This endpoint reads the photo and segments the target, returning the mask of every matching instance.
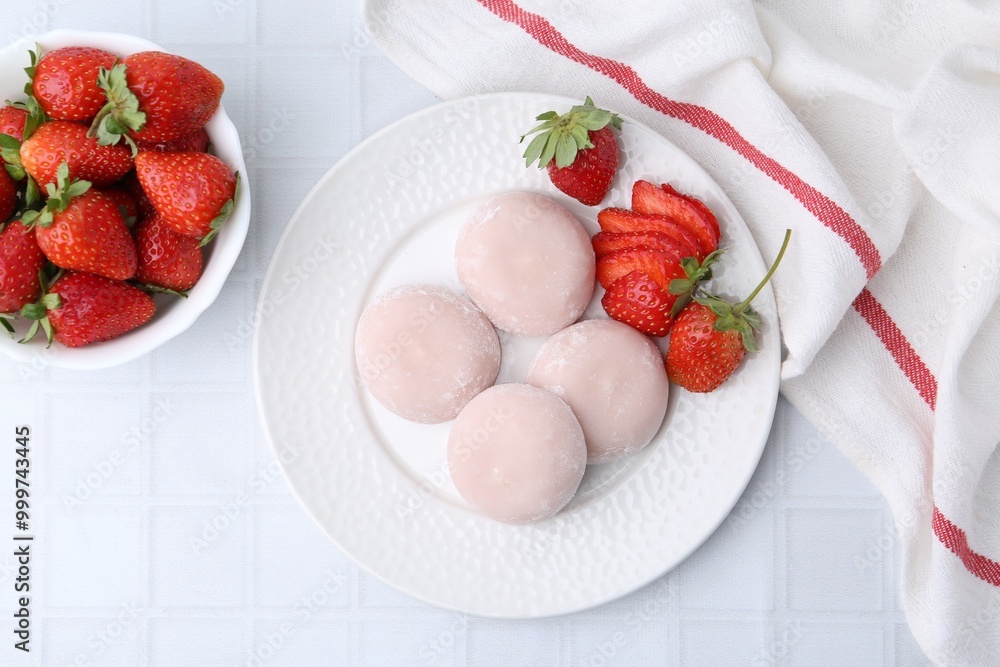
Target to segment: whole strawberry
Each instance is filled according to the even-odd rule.
[[[44,330],[50,345],[53,339],[68,347],[79,347],[91,343],[113,339],[147,322],[155,313],[155,304],[149,295],[131,284],[88,273],[70,271],[55,280],[38,302],[24,306],[21,311],[21,316],[35,321],[21,342],[30,340],[40,328]]]
[[[165,223],[179,233],[201,239],[201,245],[207,244],[215,235],[231,213],[237,185],[237,178],[226,164],[212,154],[195,152],[179,153],[163,153],[142,151],[136,156],[136,174],[153,207]]]
[[[567,114],[559,115],[552,111],[541,114],[536,119],[544,122],[521,137],[539,132],[527,146],[524,156],[528,167],[538,159],[539,167],[545,166],[551,181],[557,189],[587,205],[597,205],[604,199],[611,187],[618,165],[618,142],[611,128],[621,130],[621,120],[616,114],[596,108],[588,96],[583,105],[573,107]]]
[[[104,145],[116,143],[125,135],[128,141],[156,143],[174,141],[191,134],[206,124],[218,107],[224,88],[222,80],[202,65],[181,56],[155,51],[145,51],[128,56],[120,64],[102,72],[98,84],[105,92],[107,103],[94,120],[92,131]]]
[[[57,169],[64,163],[68,163],[70,177],[85,180],[99,187],[110,184],[122,178],[134,166],[129,148],[123,145],[101,146],[96,139],[87,136],[88,129],[85,125],[68,121],[49,121],[39,126],[20,147],[20,159],[23,166],[41,188],[56,182]]]
[[[0,108],[0,134],[5,134],[14,138],[19,142],[23,140],[23,135],[26,121],[28,114],[26,110],[10,105],[6,105]]]
[[[735,306],[715,295],[698,296],[682,310],[675,320],[665,361],[668,377],[672,382],[693,392],[710,392],[720,386],[736,369],[747,351],[757,351],[753,330],[761,328],[760,316],[750,307],[750,303],[772,276],[781,260],[789,242],[791,230],[787,230],[779,253],[765,276],[747,298]]]
[[[16,313],[25,305],[36,300],[40,294],[39,271],[45,266],[45,258],[36,241],[34,232],[15,220],[7,224],[0,232],[0,313]]]
[[[85,271],[118,280],[130,279],[137,270],[136,250],[133,239],[114,200],[96,190],[90,189],[91,184],[86,181],[70,181],[67,168],[64,163],[58,169],[58,185],[48,187],[49,198],[42,211],[27,211],[21,219],[25,225],[34,227],[38,244],[47,258],[60,268]]]
[[[75,121],[90,121],[104,105],[106,100],[102,90],[97,85],[98,74],[102,68],[111,68],[118,59],[115,54],[96,48],[77,46],[58,48],[43,55],[35,66],[31,84],[34,97],[47,115],[52,119]]]
[[[135,277],[137,282],[177,292],[183,292],[193,287],[201,276],[203,264],[203,254],[197,238],[180,234],[164,223],[157,215],[141,222],[134,233],[138,256],[138,267]]]

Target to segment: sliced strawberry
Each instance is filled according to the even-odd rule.
[[[597,257],[616,251],[639,246],[645,246],[666,251],[681,257],[697,257],[702,253],[698,244],[693,247],[686,242],[664,232],[650,231],[623,233],[602,232],[595,235],[591,240]]]
[[[717,248],[719,237],[711,222],[704,218],[698,207],[680,196],[672,194],[644,180],[638,180],[633,184],[632,207],[637,213],[653,214],[668,216],[685,227],[699,239],[703,248],[709,253]]]
[[[607,208],[598,213],[598,222],[603,231],[615,233],[654,232],[664,233],[672,236],[678,241],[696,250],[695,255],[701,258],[708,254],[711,250],[705,247],[698,236],[669,216],[639,213],[625,209],[615,208]]]
[[[669,184],[665,183],[660,186],[667,193],[681,197],[696,207],[705,219],[709,221],[715,232],[716,238],[721,238],[721,230],[716,217],[708,207],[700,200],[690,195],[684,194],[677,191]]]
[[[672,323],[670,311],[676,297],[666,292],[655,280],[639,271],[632,271],[615,282],[602,298],[602,306],[611,318],[624,323],[645,334],[658,337],[665,336],[670,330]]]
[[[669,292],[670,280],[686,277],[679,263],[681,258],[677,255],[658,249],[641,246],[613,252],[598,258],[596,265],[596,274],[601,285],[607,289],[620,278],[637,269],[654,280],[660,285],[664,292]]]

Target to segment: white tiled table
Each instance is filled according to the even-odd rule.
[[[265,268],[284,225],[312,185],[346,151],[387,123],[436,101],[384,59],[365,35],[355,2],[277,2],[261,0],[119,0],[100,2],[26,1],[5,6],[4,42],[25,32],[65,27],[134,33],[208,65],[228,84],[223,102],[245,140],[255,213],[241,259],[217,302],[188,332],[144,359],[109,371],[84,373],[0,363],[0,438],[27,422],[35,432],[33,470],[37,535],[32,575],[33,651],[27,656],[12,649],[13,559],[7,548],[0,550],[1,665],[60,665],[503,665],[924,665],[900,609],[891,517],[876,489],[782,399],[763,461],[735,512],[697,553],[660,581],[617,602],[585,613],[532,622],[481,620],[431,608],[394,591],[357,568],[329,544],[292,498],[263,441],[252,396],[249,321]],[[13,484],[11,474],[0,474],[1,516],[9,516]],[[2,459],[13,470],[13,453]]]

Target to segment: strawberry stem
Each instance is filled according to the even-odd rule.
[[[753,291],[740,303],[733,309],[734,313],[741,313],[748,307],[750,303],[767,283],[773,275],[782,259],[790,240],[791,233],[791,229],[786,229],[785,235],[780,249],[774,261],[763,278]]]
[[[539,115],[535,120],[544,121],[521,137],[521,143],[529,135],[539,133],[529,144],[523,156],[528,167],[537,160],[539,168],[544,168],[555,159],[556,168],[564,168],[573,163],[578,152],[594,146],[588,132],[598,131],[609,125],[621,131],[621,120],[618,115],[596,107],[588,95],[583,105],[574,106],[567,114],[559,115],[552,110]]]

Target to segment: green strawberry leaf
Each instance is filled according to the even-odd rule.
[[[23,338],[18,342],[23,344],[28,342],[32,340],[39,330],[40,326],[38,320],[34,320]]]
[[[7,332],[12,339],[13,339],[15,331],[13,326],[9,320],[12,317],[8,314],[0,314],[0,324]]]
[[[532,139],[525,151],[524,156],[526,162],[526,166],[529,166],[539,158],[546,143],[547,139],[547,135],[543,134],[539,134]]]
[[[129,137],[129,133],[139,131],[145,126],[147,118],[145,112],[140,110],[138,99],[128,87],[126,76],[126,67],[124,63],[117,63],[109,70],[101,67],[97,81],[98,87],[104,92],[108,101],[95,117],[88,132],[88,136],[97,138],[99,144],[105,146],[117,144],[124,138],[132,149],[134,158],[138,150],[133,140]]]
[[[570,165],[575,159],[577,152],[577,147],[576,142],[571,134],[565,134],[558,137],[556,144],[556,164],[557,168],[564,168]]]

